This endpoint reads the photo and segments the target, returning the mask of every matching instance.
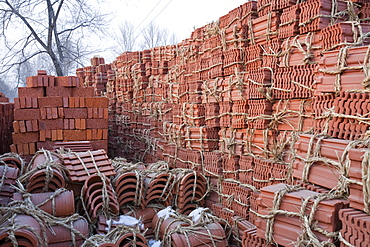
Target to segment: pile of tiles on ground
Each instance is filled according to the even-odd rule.
[[[148,50],[122,53],[112,64],[105,92],[109,98],[110,144],[110,155],[149,163],[164,159],[172,168],[189,168],[202,172],[211,179],[212,189],[206,203],[216,215],[230,221],[237,215],[252,224],[266,220],[257,210],[260,191],[267,186],[297,183],[308,190],[317,190],[327,202],[332,199],[326,189],[331,189],[345,198],[346,190],[350,188],[349,203],[343,205],[367,210],[365,181],[360,181],[362,173],[349,170],[351,164],[360,164],[364,159],[351,158],[350,149],[363,148],[366,154],[369,119],[367,113],[369,99],[368,66],[369,61],[367,4],[360,2],[310,0],[300,3],[293,1],[261,1],[247,1],[215,22],[194,30],[190,37],[173,46],[156,47]],[[269,240],[285,245],[281,239],[288,238],[289,231],[282,231],[283,235],[275,239],[260,232],[273,232],[270,228],[261,229],[263,222],[257,228],[245,227],[243,231],[234,230],[234,243],[246,246],[256,246]],[[301,243],[309,238],[309,231],[316,232],[312,218],[310,224],[299,234]],[[352,241],[335,233],[330,241]],[[288,228],[303,222],[290,222]],[[315,188],[311,184],[319,184],[323,189]],[[276,217],[274,212],[263,211]],[[332,216],[338,218],[336,210]],[[327,153],[332,147],[335,152]],[[330,228],[337,233],[340,229]],[[324,240],[321,235],[316,241]]]
[[[18,87],[18,98],[14,98],[14,120],[13,124],[14,132],[12,136],[13,143],[11,147],[12,152],[27,156],[33,155],[41,148],[52,150],[56,142],[75,141],[89,141],[94,149],[103,149],[107,150],[108,128],[108,99],[105,97],[94,97],[94,87],[83,87],[79,78],[74,76],[60,77],[48,76],[45,71],[39,71],[38,76],[32,76],[27,78],[27,87]]]
[[[14,116],[13,112],[14,108],[14,104],[9,102],[9,100],[4,94],[0,93],[0,132],[1,140],[2,140],[0,144],[0,154],[10,152],[10,146],[12,143],[12,138],[11,133],[13,132],[13,128],[12,125]]]
[[[206,177],[196,171],[181,169],[170,169],[166,163],[160,162],[148,165],[142,163],[132,164],[121,158],[111,160],[106,157],[104,150],[88,150],[81,152],[55,153],[45,150],[40,150],[33,157],[30,163],[25,163],[20,156],[10,153],[1,156],[0,174],[3,179],[0,188],[0,218],[9,220],[1,220],[0,243],[6,246],[17,243],[21,246],[68,246],[72,245],[103,246],[107,243],[113,243],[117,246],[148,246],[148,241],[154,239],[158,241],[171,242],[178,246],[186,246],[186,239],[200,243],[204,240],[207,245],[214,243],[221,247],[227,246],[227,239],[224,221],[212,215],[209,209],[201,208],[204,203],[204,199],[209,189]],[[41,177],[42,186],[37,189],[29,184],[39,183],[38,178],[33,178],[36,173]],[[84,180],[76,180],[75,173],[85,173]],[[177,228],[179,222],[186,224],[186,229]],[[160,211],[162,210],[172,212],[167,216]],[[70,156],[77,156],[80,162],[76,162]],[[91,169],[90,163],[96,164],[96,168]],[[82,171],[79,166],[86,167]],[[201,235],[203,240],[198,240]]]

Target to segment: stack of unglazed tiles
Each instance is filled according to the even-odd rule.
[[[10,151],[10,146],[12,143],[12,139],[11,134],[13,130],[13,126],[12,125],[14,116],[13,112],[14,108],[14,104],[9,102],[9,100],[4,94],[0,93],[0,136],[2,137],[2,141],[0,145],[0,154],[6,153]]]
[[[157,47],[144,51],[122,53],[112,65],[116,77],[109,83],[111,141],[112,155],[126,156],[129,160],[152,162],[159,159],[167,161],[170,167],[189,168],[200,171],[212,180],[213,187],[207,205],[220,217],[230,222],[233,216],[247,218],[253,224],[257,222],[259,227],[244,230],[243,245],[256,246],[271,238],[261,233],[267,229],[263,222],[267,209],[258,215],[260,191],[267,190],[265,186],[274,186],[278,183],[299,184],[319,194],[310,194],[318,197],[326,195],[329,188],[345,198],[346,185],[349,180],[349,198],[343,205],[365,209],[362,203],[364,186],[360,186],[362,161],[349,158],[358,171],[348,170],[348,153],[353,141],[364,142],[358,146],[368,147],[366,141],[369,120],[366,112],[368,99],[368,55],[367,36],[361,36],[361,30],[367,32],[368,24],[352,22],[358,17],[366,17],[366,4],[357,2],[355,6],[345,1],[308,0],[301,3],[292,0],[280,1],[262,1],[249,1],[220,18],[218,22],[196,29],[189,38],[174,46]],[[280,220],[271,231],[282,233],[285,226]],[[293,243],[308,236],[304,233],[293,236],[289,241]],[[338,210],[328,209],[325,213],[338,217]],[[250,189],[247,200],[239,200],[247,194],[238,187]],[[294,232],[304,223],[295,221],[294,226]],[[287,245],[283,240],[286,236],[276,237],[280,244]],[[322,243],[323,236],[315,232]],[[277,188],[277,193],[286,187]],[[234,240],[241,243],[241,237]],[[313,183],[323,187],[318,189]]]
[[[45,71],[39,71],[37,76],[27,77],[27,87],[22,87],[18,88],[18,98],[14,98],[14,119],[13,126],[14,130],[11,151],[17,153],[24,155],[31,155],[41,148],[52,150],[56,142],[69,141],[90,141],[93,148],[98,149],[102,148],[107,150],[108,127],[108,99],[104,97],[94,97],[94,87],[82,87],[79,78],[71,76],[65,77],[60,77],[48,76]]]

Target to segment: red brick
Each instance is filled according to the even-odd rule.
[[[83,118],[87,118],[87,108],[64,108],[64,114],[65,118],[77,118],[81,119]]]
[[[69,97],[63,97],[63,107],[67,108],[68,106],[69,108]]]
[[[19,127],[20,133],[26,133],[27,131],[26,125],[24,119],[23,121],[19,121]]]
[[[13,129],[15,133],[19,133],[20,132],[20,128],[19,123],[18,121],[13,121],[12,126],[13,124]]]
[[[108,109],[106,108],[98,108],[98,118],[103,119],[104,117],[104,109]]]
[[[20,99],[18,98],[14,98],[14,108],[16,109],[20,109]]]
[[[46,108],[44,109],[46,109],[46,113],[47,119],[53,119],[52,112],[52,108],[48,107]]]
[[[108,138],[108,129],[103,129],[102,132],[103,130],[102,138],[103,140],[107,140]]]
[[[56,85],[59,87],[75,87],[79,86],[79,78],[74,76],[58,76],[60,77],[56,77]]]
[[[38,88],[32,87],[18,87],[18,97],[36,97],[34,98],[40,97],[44,97],[44,88],[42,87],[36,87]]]
[[[105,119],[108,119],[109,115],[108,108],[104,108],[103,114],[103,118]]]
[[[47,75],[47,71],[45,70],[38,70],[37,73],[37,75]]]
[[[87,134],[86,139],[88,140],[92,140],[92,130],[91,129],[87,129],[86,132],[86,136]]]
[[[51,108],[52,112],[52,117],[53,119],[57,119],[58,117],[58,108]]]
[[[44,81],[42,76],[37,76],[37,86],[39,87],[43,87],[44,85]]]
[[[63,130],[59,129],[57,131],[57,136],[58,140],[63,140],[64,139],[63,136]]]
[[[72,96],[72,88],[62,87],[56,86],[58,87],[47,87],[46,90],[46,96],[55,96],[68,97]],[[38,96],[41,97],[43,96]]]
[[[98,139],[97,136],[97,129],[92,129],[92,138],[93,140]]]
[[[19,153],[17,151],[17,146],[15,144],[11,144],[10,147],[11,152],[15,153]]]
[[[52,133],[51,135],[51,130],[47,130],[46,129],[45,134],[46,139],[51,139]]]
[[[38,131],[39,130],[38,125],[38,120],[33,120],[31,121],[32,123],[32,131]]]
[[[32,121],[30,120],[26,120],[28,121],[25,121],[27,132],[32,132],[33,130],[32,125]]]
[[[24,143],[26,144],[23,144],[23,155],[29,155],[30,154],[29,150],[29,146],[28,143]]]
[[[85,106],[81,106],[80,103],[80,97],[74,97],[75,105],[75,107],[83,107]]]
[[[75,129],[75,119],[69,119],[69,124],[70,128],[68,129]]]
[[[32,99],[32,108],[38,108],[38,98],[34,97]]]
[[[83,97],[78,97],[79,101],[80,108],[81,107],[86,107],[85,102],[85,98]]]
[[[64,118],[64,109],[61,107],[56,109],[58,109],[58,114],[59,118]]]
[[[55,83],[57,87],[68,87],[68,77],[66,76],[59,76],[55,78]]]
[[[86,119],[81,119],[81,129],[86,130],[87,126],[86,125]]]
[[[81,119],[75,119],[75,129],[81,129]]]
[[[33,142],[37,142],[39,139],[39,133],[37,132],[29,132],[25,133],[12,133],[13,143],[16,144],[21,144]]]
[[[93,118],[93,108],[87,108],[88,112],[88,117],[86,118]]]
[[[20,100],[20,108],[24,109],[25,107],[26,109],[26,98],[24,97],[19,98]]]
[[[26,104],[26,108],[32,108],[32,97],[25,97]]]
[[[92,108],[93,114],[93,118],[99,118],[99,110],[98,109],[100,108]]]
[[[49,87],[55,87],[56,86],[55,77],[53,76],[48,76],[48,81]]]
[[[29,150],[30,154],[35,154],[36,152],[36,143],[29,143]]]
[[[43,119],[47,119],[47,108],[40,108],[40,118]]]
[[[14,112],[14,120],[35,120],[40,119],[40,110],[38,109],[15,109]]]
[[[103,139],[103,130],[102,129],[98,129],[97,135],[97,139]]]
[[[23,144],[17,144],[17,150],[18,154],[23,154]]]
[[[63,107],[63,97],[56,96],[52,96],[50,97],[39,97],[38,100],[38,104],[40,108],[43,107]]]
[[[72,97],[69,97],[69,107],[72,108],[76,107],[75,104],[75,100],[74,99],[76,98]]]
[[[72,92],[72,96],[75,97],[94,97],[95,92],[94,91],[94,87],[76,87],[74,88],[73,88]]]
[[[31,88],[38,87],[38,77],[36,76],[30,76],[32,77],[27,77],[26,80],[26,84],[27,88]]]
[[[69,119],[63,119],[63,128],[64,130],[68,130],[69,128]]]
[[[57,141],[58,139],[57,134],[57,130],[56,129],[51,131],[52,135],[51,141],[52,140],[53,141]]]
[[[42,141],[46,141],[46,131],[44,130],[40,130],[39,133],[39,141],[44,142]]]
[[[86,128],[89,129],[107,129],[108,127],[108,120],[106,119],[86,119]]]
[[[84,130],[64,130],[63,133],[64,141],[82,141],[86,140],[86,131]]]
[[[40,120],[39,121],[39,129],[42,130],[50,130],[63,129],[63,119],[42,119]]]
[[[104,97],[86,97],[85,99],[85,103],[86,107],[91,108],[107,108],[108,106],[108,98]]]

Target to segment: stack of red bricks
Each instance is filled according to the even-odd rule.
[[[70,141],[90,141],[93,149],[103,149],[107,150],[108,128],[108,99],[105,97],[94,97],[94,87],[83,87],[79,78],[74,76],[58,77],[46,75],[46,71],[39,71],[37,76],[27,77],[27,87],[22,87],[18,88],[18,98],[14,98],[14,121],[13,123],[14,131],[12,135],[13,143],[11,146],[11,151],[25,156],[35,154],[36,151],[42,148],[49,150],[53,150],[54,146],[57,142]]]
[[[1,143],[0,144],[0,154],[10,152],[10,146],[12,143],[12,139],[11,134],[13,131],[13,127],[12,125],[14,116],[13,112],[14,108],[14,104],[9,102],[9,98],[5,97],[5,95],[1,93],[0,94],[0,135],[2,139]]]
[[[151,48],[150,50],[123,53],[112,63],[107,85],[107,95],[109,99],[110,151],[111,156],[122,156],[134,161],[152,162],[162,160],[168,162],[170,167],[190,168],[200,170],[212,181],[211,199],[205,203],[220,217],[229,220],[234,216],[241,217],[253,224],[258,220],[258,227],[244,227],[239,237],[235,236],[236,242],[243,242],[245,246],[254,246],[272,239],[264,233],[275,232],[264,225],[264,214],[270,214],[267,208],[259,212],[257,199],[266,186],[277,186],[271,189],[281,191],[280,184],[298,184],[308,190],[314,190],[330,205],[331,198],[327,193],[328,188],[343,196],[350,183],[349,203],[343,204],[366,212],[368,206],[362,197],[365,181],[359,181],[363,174],[347,167],[353,165],[361,169],[360,161],[348,155],[348,150],[367,147],[368,127],[369,78],[368,74],[369,58],[368,38],[365,34],[368,28],[369,7],[363,1],[353,4],[343,1],[310,0],[300,3],[291,0],[277,1],[249,1],[220,18],[217,22],[209,24],[195,30],[190,37],[176,45]],[[293,219],[288,225],[276,224],[277,241],[292,238],[284,228],[296,229],[303,223]],[[339,212],[329,208],[321,209],[320,202],[318,210],[337,219]],[[350,241],[348,232],[354,228],[343,230],[345,240]],[[297,200],[287,195],[285,203],[293,203]],[[301,231],[300,240],[307,238],[307,234]],[[338,224],[329,230],[340,231]],[[320,186],[322,190],[315,188],[313,184]],[[318,241],[323,240],[323,236],[318,236]],[[296,193],[307,193],[300,189]],[[270,207],[280,208],[277,204]]]

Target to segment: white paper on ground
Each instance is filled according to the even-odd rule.
[[[144,224],[143,226],[142,222],[131,216],[121,215],[120,216],[118,220],[111,219],[106,221],[108,226],[109,227],[105,229],[108,230],[109,230],[112,225],[122,225],[131,226],[135,226],[139,225],[143,230]]]
[[[150,247],[161,247],[161,241],[151,240],[149,240],[148,243]]]
[[[158,218],[164,218],[164,220],[165,220],[171,216],[172,215],[176,216],[174,215],[176,215],[176,211],[173,210],[171,206],[168,206],[168,207],[162,210],[161,210],[158,212],[157,213]]]
[[[190,213],[189,214],[190,217],[192,217],[192,221],[195,223],[199,220],[202,215],[202,214],[204,211],[208,211],[210,209],[206,208],[200,207],[194,210]],[[207,213],[209,216],[213,216],[211,214]]]

